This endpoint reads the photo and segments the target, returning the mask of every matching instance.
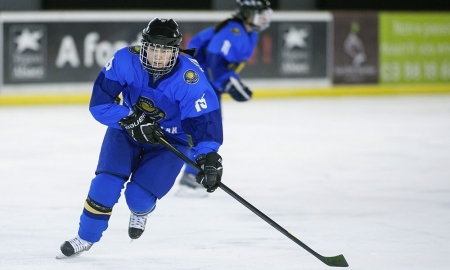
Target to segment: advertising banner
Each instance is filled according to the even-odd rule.
[[[355,84],[378,83],[378,15],[375,13],[333,13],[334,21],[334,56],[333,83],[338,84]]]
[[[327,76],[327,48],[328,40],[327,36],[328,30],[328,23],[324,22],[306,22],[287,22],[275,24],[270,31],[271,37],[278,41],[274,47],[275,56],[277,61],[276,65],[272,65],[268,74],[272,74],[271,76],[283,77],[310,78],[323,78]]]
[[[142,29],[146,27],[148,19],[121,20],[112,16],[105,16],[100,20],[79,19],[71,20],[67,18],[61,21],[47,20],[44,16],[40,16],[38,20],[15,20],[3,22],[3,85],[74,83],[92,83],[102,68],[112,56],[115,51],[123,47],[140,43]],[[300,15],[297,20],[291,18],[289,21],[273,21],[270,27],[260,34],[256,50],[241,73],[242,78],[310,79],[312,78],[327,79],[327,48],[330,23],[325,20],[302,20]],[[206,19],[190,14],[190,20],[185,15],[182,20],[177,20],[180,30],[183,34],[182,48],[186,48],[188,42],[193,35],[207,27],[212,26],[229,16],[210,16]]]
[[[386,13],[380,13],[379,23],[380,39],[380,82],[384,84],[415,83],[437,83],[450,82],[450,17],[449,13]]]
[[[137,22],[43,22],[34,24],[26,23],[4,23],[4,30],[5,41],[7,48],[4,52],[4,84],[31,83],[93,82],[101,69],[118,49],[135,44],[140,44],[142,29],[146,27],[147,21]],[[210,25],[206,24],[192,24],[188,26],[199,28]]]

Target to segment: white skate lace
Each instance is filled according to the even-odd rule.
[[[130,226],[128,227],[140,229],[144,230],[147,217],[148,217],[148,213],[147,215],[138,216],[133,213],[132,213],[130,221]]]
[[[78,252],[89,250],[92,245],[92,243],[84,240],[80,238],[78,236],[68,241],[72,246],[74,249],[74,253],[80,253]]]

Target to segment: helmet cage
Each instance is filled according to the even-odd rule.
[[[266,29],[270,26],[271,21],[273,12],[271,8],[264,10],[255,10],[253,14],[253,18],[251,26],[255,31],[260,32]]]
[[[154,18],[142,32],[142,36],[140,54],[140,61],[144,69],[151,74],[157,77],[159,77],[170,72],[174,68],[179,51],[179,46],[182,39],[182,35],[178,29],[178,24],[172,19],[166,19]]]
[[[172,70],[176,62],[178,55],[179,51],[179,47],[169,46],[147,42],[143,38],[141,41],[140,57],[140,61],[144,69],[151,74],[157,77],[159,77],[168,73]]]

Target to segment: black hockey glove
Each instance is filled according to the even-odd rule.
[[[196,177],[196,181],[204,186],[207,190],[207,192],[211,193],[215,191],[220,184],[223,171],[222,162],[222,158],[217,152],[211,152],[207,154],[202,154],[197,157],[196,161],[198,165],[202,168],[202,171],[198,173]]]
[[[145,114],[141,109],[134,105],[134,112],[127,117],[123,118],[119,121],[119,126],[126,130],[131,137],[136,141],[142,143],[148,143],[154,145],[159,145],[158,137],[163,137],[163,132],[160,126],[155,120],[148,117]]]
[[[250,100],[252,96],[252,91],[239,80],[234,77],[230,77],[228,81],[225,82],[223,88],[223,92],[229,93],[232,98],[237,101],[242,102]]]

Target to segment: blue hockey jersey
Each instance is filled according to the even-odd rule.
[[[94,84],[93,91],[89,107],[93,117],[101,123],[113,128],[121,129],[118,124],[119,120],[131,113],[134,104],[139,104],[144,110],[148,116],[156,120],[161,126],[165,134],[165,138],[170,142],[185,145],[190,144],[197,155],[213,151],[217,152],[223,140],[222,121],[217,96],[195,60],[187,56],[179,55],[175,66],[170,72],[157,79],[143,69],[139,57],[140,46],[130,46],[117,51],[99,74]],[[121,93],[124,105],[117,104],[115,100]]]
[[[194,36],[190,41],[188,47],[191,48],[197,48],[197,52],[195,58],[200,64],[203,69],[207,74],[209,80],[216,90],[221,91],[223,85],[231,76],[239,79],[238,70],[239,65],[248,60],[251,56],[256,46],[258,38],[258,33],[254,31],[248,33],[242,23],[236,20],[229,20],[224,27],[215,32],[215,27],[210,27],[205,29]]]

